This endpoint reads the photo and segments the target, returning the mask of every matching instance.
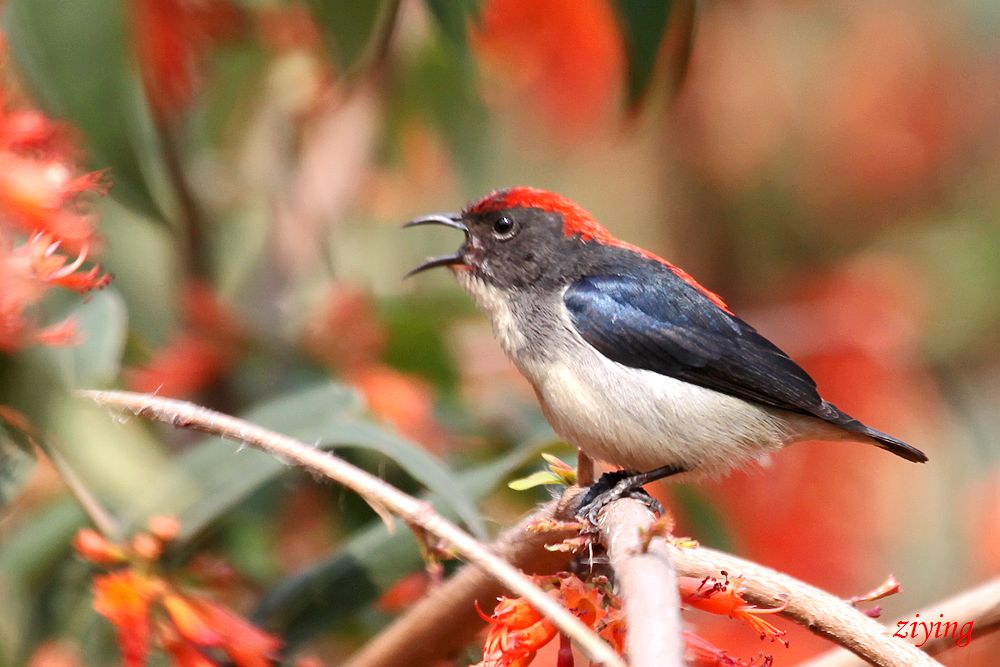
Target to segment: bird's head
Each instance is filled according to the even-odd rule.
[[[406,223],[406,227],[429,224],[439,224],[464,231],[466,239],[457,252],[429,259],[411,271],[410,275],[435,267],[448,266],[458,273],[463,271],[497,288],[517,289],[529,285],[558,284],[570,276],[581,259],[580,247],[598,244],[615,245],[620,244],[584,210],[569,199],[548,191],[526,187],[515,187],[497,191],[473,203],[460,212],[435,214],[421,217]]]

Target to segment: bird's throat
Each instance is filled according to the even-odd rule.
[[[510,295],[500,288],[488,283],[471,271],[456,271],[454,273],[458,282],[473,298],[479,309],[490,319],[495,335],[506,353],[516,362],[519,352],[526,346],[527,341],[517,322]]]

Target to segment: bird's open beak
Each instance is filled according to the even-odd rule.
[[[429,224],[437,224],[461,230],[465,235],[467,243],[470,237],[469,229],[462,220],[462,213],[440,213],[425,216],[412,220],[404,224],[403,228]],[[465,243],[456,253],[429,258],[404,276],[408,277],[434,267],[465,264],[464,253],[466,247]]]

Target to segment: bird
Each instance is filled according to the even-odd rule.
[[[751,464],[790,444],[806,440],[855,441],[874,445],[912,462],[927,462],[926,454],[906,442],[862,423],[822,397],[814,380],[781,349],[732,312],[726,302],[680,268],[649,251],[616,238],[581,207],[563,195],[522,185],[494,191],[457,212],[428,214],[407,222],[404,227],[436,224],[460,230],[466,238],[457,252],[427,259],[406,276],[446,266],[490,321],[500,346],[533,388],[543,413],[556,433],[588,456],[621,468],[602,477],[583,498],[579,514],[594,520],[600,508],[621,495],[632,495],[651,481],[674,475],[714,477]]]

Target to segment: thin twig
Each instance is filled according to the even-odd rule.
[[[0,425],[6,425],[13,429],[19,439],[23,439],[25,447],[32,449],[40,460],[46,458],[96,528],[106,537],[117,541],[122,537],[120,533],[121,527],[111,514],[103,506],[91,490],[83,482],[69,463],[52,442],[52,436],[35,427],[31,419],[13,408],[0,406]]]
[[[981,639],[984,635],[1000,630],[1000,576],[942,601],[936,602],[903,617],[908,622],[921,618],[932,624],[936,621],[949,622],[956,622],[960,628],[967,623],[971,623],[971,639]],[[849,652],[839,648],[820,655],[804,664],[810,667],[843,667],[859,664],[857,658]],[[919,648],[930,654],[937,654],[956,646],[956,637],[949,635],[929,639]],[[901,630],[894,622],[886,628],[892,633]]]
[[[646,540],[643,533],[649,531],[656,518],[646,505],[635,499],[623,498],[607,506],[600,514],[598,525],[622,599],[628,631],[626,638],[626,653],[631,667],[669,667],[683,665],[683,650],[681,634],[680,604],[677,581],[668,544],[662,537]]]
[[[384,507],[408,523],[419,527],[442,540],[466,560],[487,572],[512,591],[528,600],[530,604],[573,640],[588,657],[608,667],[625,667],[625,663],[604,641],[523,574],[470,535],[434,511],[430,505],[404,493],[380,479],[327,452],[321,451],[301,442],[242,420],[183,401],[134,392],[88,390],[79,393],[105,407],[129,411],[139,416],[185,428],[191,428],[254,446],[284,460],[290,461],[345,486],[369,501]]]
[[[372,76],[379,77],[387,66],[391,52],[392,41],[397,25],[400,12],[401,0],[392,0],[382,11],[381,24],[374,40],[369,62],[366,68]]]
[[[817,634],[833,641],[870,663],[886,667],[908,667],[916,665],[938,665],[935,660],[906,642],[892,637],[891,632],[841,599],[789,576],[750,561],[707,548],[681,548],[670,545],[671,558],[679,574],[698,577],[718,577],[721,571],[745,576],[743,596],[751,603],[763,607],[776,607],[788,602],[782,614]]]
[[[582,451],[578,449],[577,476],[576,484],[580,487],[587,487],[593,484],[595,479],[595,465],[594,460]]]
[[[99,532],[109,539],[117,540],[122,538],[120,525],[103,506],[92,492],[84,483],[61,454],[50,446],[39,446],[38,450],[50,459],[53,466],[66,486]]]
[[[436,664],[443,658],[452,656],[470,641],[485,625],[473,607],[477,601],[485,608],[499,595],[508,592],[496,580],[477,567],[465,567],[409,608],[388,627],[382,631],[352,657],[345,667],[395,667],[399,665],[419,666]],[[495,552],[520,570],[534,574],[552,574],[565,569],[572,556],[570,552],[546,550],[545,546],[573,536],[578,531],[571,529],[541,533],[528,529],[535,522],[561,517],[572,519],[571,513],[560,509],[553,500],[502,533],[490,546]]]
[[[154,106],[152,115],[154,127],[161,145],[163,161],[167,176],[176,195],[179,209],[180,227],[179,231],[183,238],[182,255],[186,263],[185,268],[186,276],[190,279],[207,279],[209,271],[207,252],[204,231],[205,224],[201,209],[185,172],[180,153],[174,121]]]

